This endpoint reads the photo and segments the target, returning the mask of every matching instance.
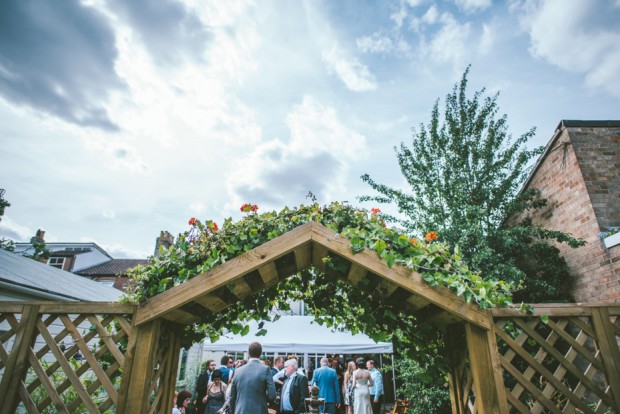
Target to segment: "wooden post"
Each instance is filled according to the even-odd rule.
[[[465,414],[464,399],[467,391],[463,389],[463,374],[464,360],[466,356],[466,351],[463,340],[464,333],[462,324],[453,324],[447,330],[445,336],[445,352],[449,365],[449,370],[448,374],[452,412],[454,414]]]
[[[499,360],[497,345],[493,328],[489,330],[482,329],[470,323],[465,323],[466,339],[475,392],[475,400],[476,412],[479,414],[508,414],[508,409],[506,391],[504,387],[502,375],[502,369]],[[492,317],[489,315],[492,327]]]
[[[161,320],[157,319],[137,327],[134,325],[132,331],[126,356],[126,360],[132,361],[130,372],[123,375],[119,399],[118,414],[148,413],[148,392],[153,375],[154,363],[160,335]]]
[[[0,406],[0,414],[10,414],[15,413],[19,402],[19,395],[18,390],[20,385],[25,379],[28,366],[28,355],[35,338],[36,324],[38,317],[39,309],[39,305],[25,305],[16,334],[12,349],[4,369],[4,373],[0,386],[0,398],[3,402]]]
[[[160,406],[158,412],[161,414],[169,414],[171,411],[174,404],[173,398],[176,385],[176,381],[179,362],[179,357],[181,346],[181,342],[180,338],[182,333],[183,327],[176,324],[169,323],[166,325],[171,327],[169,331],[170,333],[169,348],[165,357],[166,361],[165,365],[166,369],[163,375],[163,393]],[[197,397],[193,395],[193,400]],[[194,390],[189,390],[193,393]]]
[[[611,390],[611,394],[614,400],[616,412],[620,413],[620,352],[613,326],[610,321],[610,317],[608,309],[604,307],[592,308],[592,320],[596,337],[602,357],[602,360],[605,367],[608,384]]]

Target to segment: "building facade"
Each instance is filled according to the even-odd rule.
[[[534,223],[549,229],[567,232],[588,242],[585,246],[575,249],[563,244],[557,246],[570,267],[575,282],[574,297],[577,302],[620,302],[620,233],[614,234],[620,226],[620,121],[572,121],[562,120],[523,188],[536,188],[540,193],[540,197],[548,200],[547,207],[531,213]]]

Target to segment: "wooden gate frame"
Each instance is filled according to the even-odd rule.
[[[480,414],[503,414],[508,412],[493,330],[493,321],[490,313],[470,304],[446,287],[430,287],[418,273],[397,264],[391,268],[373,251],[367,249],[361,253],[353,254],[349,240],[335,232],[315,222],[309,222],[238,257],[152,298],[138,308],[134,322],[137,343],[133,366],[124,381],[122,396],[132,395],[119,404],[119,413],[149,412],[153,408],[148,399],[148,386],[144,381],[153,370],[153,355],[162,320],[189,325],[200,320],[200,315],[209,312],[220,312],[232,304],[231,300],[215,293],[222,287],[233,286],[233,301],[241,300],[255,292],[245,280],[245,276],[258,275],[264,286],[268,288],[286,277],[313,266],[331,275],[322,260],[327,257],[338,257],[350,263],[345,280],[356,287],[361,280],[372,275],[380,278],[381,289],[376,290],[384,299],[395,298],[419,318],[428,322],[443,325],[462,322],[465,326],[472,376],[476,391],[476,412]],[[174,382],[165,385],[164,395],[172,397],[174,390]],[[167,414],[173,405],[166,403],[157,412]]]

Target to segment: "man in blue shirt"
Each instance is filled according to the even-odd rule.
[[[381,414],[381,407],[384,393],[382,375],[378,369],[376,369],[375,364],[373,360],[368,360],[366,365],[371,377],[373,386],[369,387],[369,390],[373,414]]]
[[[228,384],[229,378],[231,372],[230,368],[231,369],[234,364],[233,358],[232,357],[228,355],[224,355],[221,359],[221,365],[219,369],[222,371],[222,377],[221,382],[225,384]]]
[[[286,378],[282,386],[280,410],[281,414],[298,414],[306,411],[305,406],[305,400],[308,396],[308,383],[307,378],[303,375],[297,373],[297,361],[294,359],[290,359],[285,362],[284,366]]]
[[[315,370],[312,378],[311,385],[317,385],[319,389],[319,393],[318,398],[325,398],[325,413],[331,414],[335,414],[336,408],[340,403],[341,399],[337,373],[335,369],[329,367],[329,360],[327,357],[323,357],[320,362],[321,367]]]

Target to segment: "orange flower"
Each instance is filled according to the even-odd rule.
[[[411,241],[412,244],[417,244],[418,242],[416,238],[412,238]]]
[[[190,226],[194,226],[196,224],[197,220],[195,217],[194,217],[190,218],[190,219],[188,223]]]
[[[429,232],[428,232],[425,237],[426,241],[431,241],[436,240],[438,239],[438,235],[433,231]]]
[[[382,211],[378,208],[372,208],[371,211],[372,215],[376,215],[376,214],[381,212]]]

